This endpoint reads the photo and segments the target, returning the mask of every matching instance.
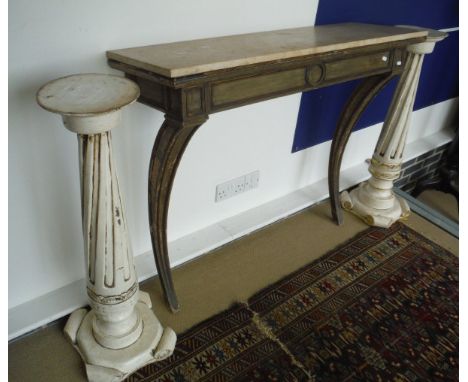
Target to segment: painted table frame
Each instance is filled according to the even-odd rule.
[[[377,94],[391,79],[402,74],[406,70],[407,46],[425,42],[426,36],[396,41],[286,59],[241,66],[174,78],[167,77],[111,58],[107,61],[111,67],[122,71],[140,86],[141,92],[138,101],[165,113],[165,119],[156,138],[150,161],[148,190],[149,200],[149,219],[153,250],[159,275],[165,295],[171,309],[177,312],[179,305],[172,279],[168,254],[167,235],[167,219],[171,190],[178,166],[185,150],[195,132],[208,118],[210,114],[278,97],[319,88],[356,79],[362,79],[343,109],[332,141],[328,172],[332,214],[338,225],[343,221],[339,198],[339,176],[342,157],[352,130],[362,113]]]

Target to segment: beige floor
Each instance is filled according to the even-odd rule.
[[[259,289],[268,285],[320,256],[366,228],[365,224],[352,215],[346,213],[344,225],[336,226],[331,220],[328,202],[309,209],[227,245],[180,267],[174,270],[174,279],[181,305],[181,311],[173,315],[164,304],[159,283],[156,278],[144,282],[141,288],[151,294],[154,310],[163,324],[171,326],[179,333],[214,314],[227,308],[235,302],[245,300]],[[9,380],[25,382],[32,381],[85,381],[84,368],[78,355],[62,334],[64,320],[10,344],[9,349]],[[405,223],[452,252],[458,255],[458,240],[433,225],[417,215],[413,213]]]
[[[453,195],[439,191],[433,190],[428,190],[423,192],[419,195],[418,200],[426,204],[448,218],[458,223],[459,219],[458,208],[458,204],[456,199]]]

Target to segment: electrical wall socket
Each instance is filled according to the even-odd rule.
[[[259,172],[258,170],[251,173],[245,175],[217,185],[216,189],[215,202],[218,202],[255,188],[258,187],[259,179]]]

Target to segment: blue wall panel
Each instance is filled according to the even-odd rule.
[[[344,22],[360,22],[391,25],[415,25],[438,29],[442,29],[458,27],[458,2],[454,0],[409,0],[378,1],[374,0],[321,0],[317,12],[316,25],[330,24]],[[346,83],[303,93],[300,106],[292,151],[296,152],[331,139],[342,107],[359,81],[351,81]],[[450,32],[448,38],[437,44],[434,53],[425,57],[415,104],[415,110],[458,96],[458,58],[459,32]],[[396,78],[378,95],[363,114],[355,129],[364,128],[383,121],[397,82]]]

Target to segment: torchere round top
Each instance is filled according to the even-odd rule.
[[[415,26],[405,25],[397,25],[397,27],[402,27],[410,29],[420,30],[424,30],[428,32],[428,34],[426,38],[426,41],[431,42],[437,42],[441,40],[442,40],[448,36],[448,33],[433,29]]]
[[[140,93],[139,88],[133,81],[118,76],[102,74],[76,74],[51,81],[40,88],[37,94],[37,101],[41,107],[51,112],[63,115],[80,117],[110,113],[132,103],[138,98]]]

